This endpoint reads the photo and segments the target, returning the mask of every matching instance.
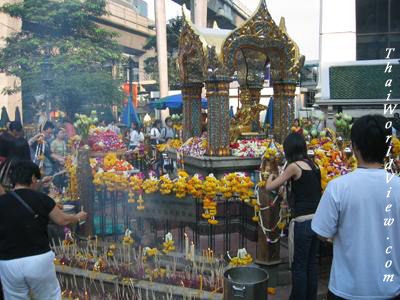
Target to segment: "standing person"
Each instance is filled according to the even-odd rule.
[[[34,156],[41,147],[41,151],[44,147],[44,154],[43,152],[44,160],[44,175],[51,175],[53,171],[53,165],[54,161],[51,155],[51,151],[50,144],[53,138],[53,131],[55,127],[53,123],[48,120],[44,125],[41,132],[30,139],[28,143],[31,148],[31,152]],[[35,157],[33,158],[36,160],[39,158]]]
[[[161,130],[162,124],[161,120],[155,120],[155,123],[154,121],[153,126],[150,131],[150,140],[152,145],[155,145],[160,144],[161,138]]]
[[[29,160],[31,159],[29,147],[28,143],[24,139],[20,138],[15,140],[11,146],[12,150],[8,158],[0,164],[0,184],[5,191],[11,190],[12,186],[10,176],[10,171],[15,163],[22,160]]]
[[[141,131],[137,123],[132,121],[129,141],[129,148],[133,150],[137,148],[140,144],[144,142],[144,135]]]
[[[7,131],[6,131],[0,135],[0,163],[8,158],[13,151],[13,145],[17,139],[24,139],[24,133],[22,124],[18,121],[14,121],[9,124]]]
[[[29,293],[33,295],[34,299],[47,300],[61,299],[61,291],[56,275],[54,263],[54,254],[49,247],[50,243],[47,233],[47,226],[50,219],[60,225],[66,225],[86,220],[87,215],[84,211],[74,215],[69,215],[62,212],[56,205],[53,199],[44,194],[34,190],[37,182],[41,177],[39,167],[30,161],[20,161],[14,165],[11,174],[11,180],[14,186],[14,191],[0,196],[0,275],[5,299],[29,299]]]
[[[391,130],[385,128],[386,118],[379,115],[366,115],[357,120],[352,127],[351,132],[352,147],[358,162],[358,168],[351,173],[339,177],[329,182],[321,200],[312,223],[312,229],[323,239],[331,239],[333,243],[333,259],[329,283],[329,292],[328,299],[392,299],[400,294],[399,278],[400,274],[400,241],[399,237],[400,227],[400,179],[394,174],[389,173],[383,168],[390,141],[386,137],[391,135]],[[395,280],[384,281],[387,274],[394,274]],[[390,227],[385,224],[388,218],[393,218],[394,222]]]
[[[152,146],[153,165],[152,167],[158,177],[161,173],[162,167],[162,158],[160,154],[157,150],[156,145],[160,144],[161,142],[161,128],[162,124],[161,120],[155,120],[153,124],[153,126],[150,131],[150,142]]]
[[[64,119],[64,123],[63,126],[64,126],[67,137],[69,139],[76,135],[76,131],[74,126],[71,121],[69,117],[68,116]]]
[[[320,170],[308,156],[306,143],[303,135],[296,133],[290,133],[283,144],[285,156],[288,164],[283,173],[275,179],[273,174],[268,178],[266,189],[271,192],[289,181],[291,182],[291,194],[293,200],[289,203],[293,217],[289,226],[289,262],[292,262],[292,288],[290,300],[313,300],[317,299],[318,277],[318,269],[317,254],[319,246],[319,241],[317,236],[311,229],[311,221],[316,210],[321,197],[321,177]]]
[[[60,128],[56,134],[56,139],[54,139],[51,143],[50,147],[51,151],[51,156],[54,162],[53,165],[53,172],[56,173],[64,169],[65,161],[65,159],[67,155],[67,147],[65,139],[66,133],[64,128]],[[57,176],[54,180],[54,184],[59,188],[61,189],[65,185],[66,177],[63,175],[59,176]]]
[[[207,132],[207,124],[208,120],[207,117],[208,119],[207,115],[208,116],[206,112],[203,112],[201,115],[201,131],[202,133]]]
[[[116,133],[118,136],[121,132],[120,128],[116,125],[114,119],[107,127],[107,129],[112,131]]]
[[[400,137],[400,117],[399,113],[394,113],[393,123],[392,127],[392,131],[393,135],[396,135],[394,136]]]
[[[67,147],[65,139],[66,135],[65,129],[64,128],[60,128],[56,134],[56,138],[52,141],[50,145],[51,153],[52,158],[55,160],[56,164],[55,168],[58,172],[59,168],[59,167],[64,165],[65,158],[67,154]]]
[[[171,117],[167,117],[165,120],[166,127],[165,125],[165,127],[161,129],[161,141],[165,143],[166,142],[171,139],[174,139],[176,135],[175,129],[173,127],[173,122]]]

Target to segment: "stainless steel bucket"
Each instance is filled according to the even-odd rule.
[[[252,266],[246,266],[242,267],[238,267],[232,268],[224,272],[224,300],[267,300],[268,298],[267,287],[268,289],[268,282],[269,276],[267,272],[260,268]]]

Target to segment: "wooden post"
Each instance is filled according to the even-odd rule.
[[[259,225],[258,232],[257,255],[257,260],[268,264],[280,261],[280,242],[272,243],[267,243],[267,238],[262,229]],[[264,226],[269,229],[275,227],[279,219],[279,215],[280,199],[275,202],[275,206],[261,212],[262,217]],[[269,192],[264,189],[260,189],[259,193],[261,205],[261,207],[269,206],[274,200],[274,196]],[[268,233],[268,238],[273,241],[278,238],[280,234],[280,230],[276,229],[274,232]]]
[[[280,256],[280,243],[279,239],[280,231],[277,227],[273,232],[268,232],[265,235],[260,225],[258,231],[257,254],[255,262],[269,273],[269,282],[268,284],[269,288],[275,288],[278,284],[278,280],[279,264],[281,263]],[[261,208],[266,207],[271,207],[261,211],[261,216],[264,227],[268,229],[274,229],[279,219],[280,204],[282,199],[278,198],[273,205],[276,194],[266,191],[265,188],[260,188],[259,193],[259,197]],[[261,166],[261,172],[264,181],[267,181],[269,175],[272,174],[278,175],[278,162],[276,159],[272,160],[268,160],[264,159]]]
[[[88,219],[86,223],[82,227],[81,234],[88,236],[89,235],[93,235],[94,229],[93,231],[94,212],[93,208],[94,194],[94,190],[92,170],[90,166],[90,160],[89,149],[80,149],[78,153],[77,178],[78,180],[78,192],[79,200],[81,205],[88,214]]]

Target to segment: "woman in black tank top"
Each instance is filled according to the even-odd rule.
[[[312,217],[318,206],[322,191],[320,170],[308,156],[306,143],[303,136],[297,133],[291,133],[285,140],[283,146],[287,162],[287,166],[283,173],[276,178],[272,175],[268,178],[266,189],[271,191],[276,189],[288,182],[291,182],[291,193],[289,199],[289,205],[291,209],[291,214],[293,218],[289,230],[289,236],[293,236],[293,226],[294,228],[294,234],[293,243],[289,240],[289,257],[293,252],[293,257],[289,258],[290,262],[293,258],[292,269],[292,288],[290,300],[312,300],[317,299],[318,275],[317,251],[319,246],[318,238],[311,228],[311,223]],[[294,251],[292,245],[294,242]]]

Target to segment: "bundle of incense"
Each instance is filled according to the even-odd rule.
[[[53,175],[52,174],[52,179],[54,179],[56,177],[64,174],[67,173],[67,170],[63,169],[65,170],[62,170],[58,172]]]
[[[171,288],[167,295],[167,300],[173,300],[173,293]]]

